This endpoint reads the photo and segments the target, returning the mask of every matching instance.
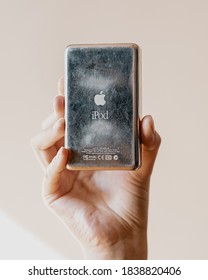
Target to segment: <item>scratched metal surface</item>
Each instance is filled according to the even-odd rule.
[[[137,165],[138,158],[136,122],[137,120],[137,76],[134,71],[137,66],[137,52],[133,47],[117,46],[104,46],[92,47],[75,46],[66,48],[65,57],[65,113],[66,125],[65,146],[71,149],[72,153],[71,159],[67,168],[74,169],[134,169]]]

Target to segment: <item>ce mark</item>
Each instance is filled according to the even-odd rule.
[[[104,155],[98,155],[98,160],[104,160]]]

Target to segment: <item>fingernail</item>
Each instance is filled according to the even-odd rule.
[[[151,129],[152,139],[152,143],[155,143],[156,135],[155,126],[154,121],[152,116],[150,114],[151,120],[150,125]]]
[[[152,134],[155,135],[156,131],[155,130],[155,126],[154,121],[152,116],[150,114],[151,120],[151,126]]]
[[[62,157],[64,153],[64,147],[61,147],[58,152],[57,155],[58,157]]]
[[[64,100],[61,96],[60,98],[60,95],[56,95],[53,100],[53,106],[54,114],[55,112],[56,116],[60,116],[61,115],[61,111],[64,105]]]

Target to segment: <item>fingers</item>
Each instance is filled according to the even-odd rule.
[[[56,155],[48,166],[47,168],[43,182],[43,194],[46,199],[47,199],[47,196],[50,196],[51,194],[55,195],[54,194],[59,191],[60,185],[61,177],[66,165],[69,153],[69,151],[63,147],[61,147]]]
[[[150,151],[157,150],[159,147],[160,142],[159,139],[160,138],[158,134],[155,130],[154,121],[152,117],[153,116],[148,115],[144,117],[141,122],[141,138],[144,150],[146,151]]]
[[[140,128],[141,133],[142,151],[142,167],[137,171],[141,173],[141,175],[147,176],[151,175],[154,164],[157,154],[161,141],[160,135],[155,131],[154,122],[152,116],[148,115],[142,119],[140,126],[141,124],[141,130]]]
[[[58,142],[64,135],[64,129],[65,123],[64,118],[60,118],[51,126],[45,130],[40,131],[33,139],[32,142],[32,146],[33,146],[36,153],[43,165],[43,166],[47,166],[51,161],[56,154],[57,152],[56,142]]]
[[[65,124],[64,119],[64,96],[60,95],[63,91],[63,78],[61,78],[58,83],[59,95],[54,98],[53,103],[53,113],[43,121],[42,126],[42,130],[31,140],[31,144],[36,156],[38,160],[44,169],[49,163],[50,163],[60,147],[64,145],[64,128]]]
[[[54,145],[58,140],[64,136],[64,128],[65,122],[64,118],[59,118],[59,119],[55,121],[55,123],[48,128],[44,130],[41,131],[36,137],[36,146],[41,150],[45,150]]]
[[[54,112],[47,117],[43,122],[42,125],[42,129],[45,129],[52,125],[58,118],[64,117],[64,97],[59,95],[60,96],[56,96],[53,101],[53,106]]]

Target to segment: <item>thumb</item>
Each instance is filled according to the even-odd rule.
[[[142,153],[142,165],[140,169],[138,171],[142,177],[148,177],[151,175],[156,157],[158,152],[161,141],[161,137],[160,136],[155,130],[154,121],[152,117],[153,116],[147,115],[142,120],[140,125],[141,125],[140,133],[141,133]]]
[[[43,182],[43,194],[46,199],[49,195],[49,197],[58,191],[60,187],[62,173],[65,169],[66,164],[67,162],[69,151],[63,147],[61,147],[56,155],[48,166],[46,170],[45,176]]]

